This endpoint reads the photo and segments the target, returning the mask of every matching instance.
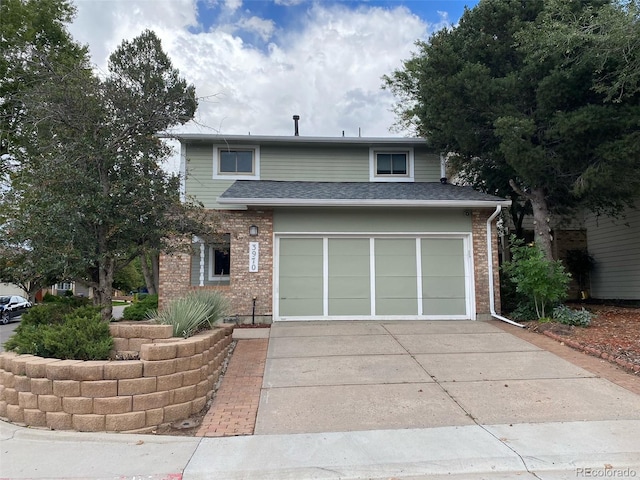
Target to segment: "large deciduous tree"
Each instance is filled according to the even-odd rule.
[[[163,237],[184,228],[188,209],[180,204],[178,178],[163,171],[160,164],[171,151],[155,134],[191,120],[197,107],[194,87],[181,78],[164,51],[155,33],[147,30],[131,41],[126,41],[110,56],[106,78],[97,77],[90,67],[86,53],[77,57],[75,62],[57,62],[55,57],[34,47],[34,59],[40,62],[36,73],[26,88],[9,95],[10,100],[21,105],[21,116],[9,133],[16,141],[8,146],[8,154],[16,163],[10,174],[10,189],[5,194],[5,232],[10,233],[14,244],[22,244],[37,257],[41,265],[53,264],[61,278],[85,282],[93,289],[95,301],[102,306],[103,319],[110,319],[114,272],[145,252],[160,250]]]
[[[636,0],[627,3],[602,0],[481,0],[475,8],[465,10],[458,26],[437,32],[426,42],[418,42],[418,52],[399,69],[384,78],[384,86],[392,90],[399,99],[396,109],[399,125],[413,127],[438,149],[451,154],[453,165],[466,177],[499,193],[509,188],[532,204],[535,238],[549,259],[552,255],[550,221],[552,216],[570,213],[579,207],[614,214],[633,204],[640,191],[640,178],[636,173],[640,164],[640,94],[633,66],[638,62],[637,48],[630,56],[629,42],[637,46],[640,33]]]

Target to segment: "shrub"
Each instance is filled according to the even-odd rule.
[[[570,325],[585,327],[589,326],[594,316],[592,313],[583,308],[580,310],[574,310],[564,305],[560,305],[553,309],[553,318],[560,323]]]
[[[534,305],[528,302],[524,302],[526,303],[522,303],[510,312],[510,318],[516,321],[529,321],[539,319]]]
[[[565,270],[561,262],[548,260],[538,245],[524,245],[522,241],[511,236],[512,261],[504,264],[503,268],[515,283],[517,292],[524,294],[535,307],[537,318],[542,318],[546,316],[546,307],[550,304],[554,304],[566,298],[570,276]]]
[[[102,322],[99,315],[93,307],[83,307],[65,315],[60,321],[45,322],[39,323],[35,321],[23,323],[16,329],[15,333],[5,344],[5,348],[20,354],[31,354],[49,358],[84,360],[104,360],[109,358],[109,353],[113,344],[113,340],[110,334],[108,323]],[[42,317],[38,317],[39,322]]]
[[[82,315],[93,315],[100,312],[100,308],[89,305],[85,305],[80,307],[74,307],[72,303],[68,302],[51,302],[37,305],[28,310],[22,317],[21,325],[57,324],[62,322],[65,316],[73,312],[78,312]]]
[[[68,305],[72,308],[76,308],[78,307],[92,305],[92,300],[86,297],[83,297],[68,295],[65,292],[65,296],[58,296],[46,293],[43,298],[43,302],[49,304],[51,303]]]
[[[154,318],[159,324],[168,324],[173,326],[173,336],[188,338],[204,328],[209,328],[224,317],[228,311],[228,300],[217,292],[208,292],[200,291],[198,292],[193,292],[184,297],[177,299],[160,312],[150,312],[147,318]]]
[[[123,311],[123,320],[136,321],[148,319],[147,312],[156,310],[158,307],[158,295],[145,295],[142,299],[125,308]]]

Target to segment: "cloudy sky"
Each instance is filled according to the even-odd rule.
[[[399,67],[403,59],[409,58],[417,39],[426,39],[434,31],[457,22],[466,5],[473,6],[478,0],[87,0],[75,0],[78,15],[69,29],[77,41],[89,45],[93,61],[98,69],[106,70],[108,55],[125,39],[131,39],[145,29],[153,29],[162,40],[163,46],[182,75],[195,85],[200,102],[195,122],[183,127],[180,131],[227,134],[289,135],[293,133],[292,114],[300,115],[300,135],[316,136],[357,136],[359,128],[363,136],[402,135],[402,132],[390,132],[395,117],[391,111],[393,99],[389,92],[381,90],[381,77]]]

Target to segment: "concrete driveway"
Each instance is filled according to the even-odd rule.
[[[272,325],[262,391],[255,429],[256,434],[280,434],[382,430],[455,426],[622,420],[640,420],[640,396],[631,392],[485,322],[459,321],[409,322],[313,322],[279,323]]]

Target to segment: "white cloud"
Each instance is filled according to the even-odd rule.
[[[288,135],[293,133],[292,114],[301,115],[300,130],[302,135],[324,136],[357,135],[360,127],[363,136],[387,136],[394,119],[391,109],[394,100],[389,92],[381,90],[381,77],[400,67],[402,60],[409,57],[416,39],[426,37],[428,25],[404,7],[384,8],[313,5],[296,23],[296,31],[282,31],[270,20],[252,17],[214,26],[208,32],[191,33],[189,28],[197,25],[195,0],[82,1],[78,3],[79,16],[70,30],[82,43],[89,43],[95,64],[105,68],[107,55],[124,39],[132,38],[145,28],[155,30],[175,65],[188,80],[196,85],[198,96],[202,98],[195,122],[184,127],[182,131],[219,132],[225,134],[241,134]],[[236,32],[238,27],[256,34],[270,44],[256,46],[242,40]],[[241,1],[226,0],[226,6],[240,8]],[[278,0],[282,3],[296,0]]]
[[[242,0],[225,0],[225,7],[232,12],[236,11],[236,10],[242,6]]]
[[[241,29],[257,35],[261,38],[263,42],[267,42],[271,37],[275,29],[275,23],[271,20],[264,19],[254,16],[243,18],[235,24]]]

